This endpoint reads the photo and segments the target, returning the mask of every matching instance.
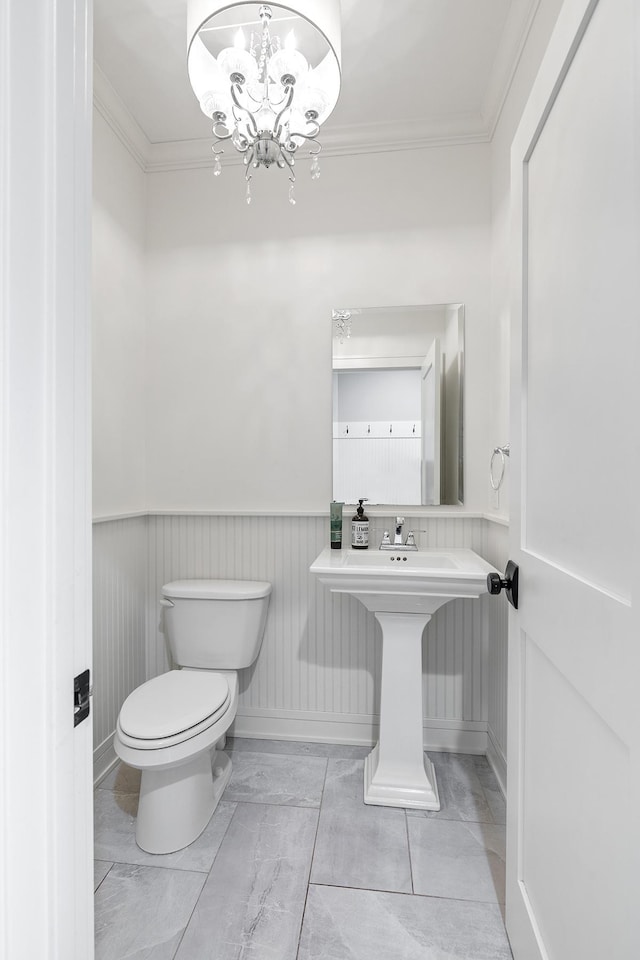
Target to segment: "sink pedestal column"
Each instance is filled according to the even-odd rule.
[[[379,742],[365,761],[364,784],[364,802],[368,804],[436,810],[440,810],[440,805],[434,769],[430,760],[424,755],[423,738],[422,654],[422,634],[432,615],[425,613],[398,613],[374,612],[382,628],[382,664]]]

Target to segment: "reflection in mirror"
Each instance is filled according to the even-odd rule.
[[[408,506],[458,504],[463,502],[463,391],[464,369],[464,305],[455,304],[334,310],[332,319],[333,381],[333,499],[353,504],[365,496],[371,503]]]

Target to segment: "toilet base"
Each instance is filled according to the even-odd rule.
[[[154,854],[172,853],[189,845],[203,832],[212,816],[231,775],[232,762],[223,750],[215,750],[212,763],[211,750],[206,750],[185,762],[167,769],[143,769],[142,774],[136,828],[136,843],[144,851]]]

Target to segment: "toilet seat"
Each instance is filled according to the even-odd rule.
[[[231,701],[231,692],[226,675],[217,672],[183,669],[170,671],[144,683],[130,694],[121,709],[117,725],[118,736],[123,744],[136,749],[147,750],[157,750],[175,745],[191,739],[206,730],[223,717],[229,709]]]

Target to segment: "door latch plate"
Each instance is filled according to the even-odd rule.
[[[83,672],[74,678],[74,727],[76,726],[88,717],[90,712],[90,698],[91,694],[90,679],[90,670],[88,669]]]

